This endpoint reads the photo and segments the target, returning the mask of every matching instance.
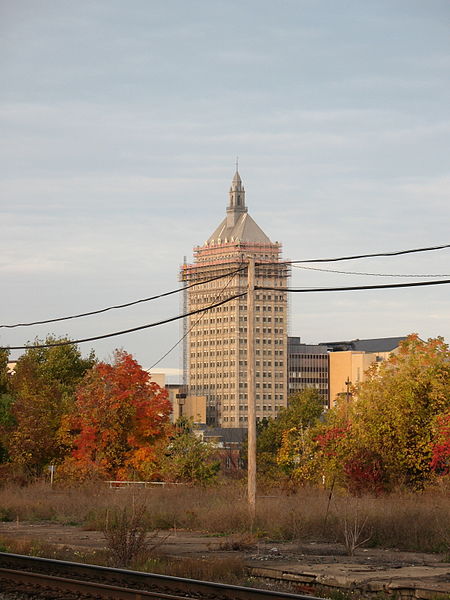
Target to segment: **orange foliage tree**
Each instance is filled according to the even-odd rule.
[[[88,372],[77,389],[74,411],[64,419],[59,438],[71,451],[59,470],[59,478],[83,480],[95,477],[124,480],[131,479],[148,479],[154,476],[158,455],[158,448],[162,447],[167,432],[171,407],[166,391],[150,380],[150,376],[141,367],[131,355],[123,351],[115,351],[113,364],[98,363]]]

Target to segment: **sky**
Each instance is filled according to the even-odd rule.
[[[10,324],[60,317],[132,301],[177,288],[179,267],[185,256],[192,261],[192,247],[203,244],[224,217],[237,155],[250,214],[272,240],[282,242],[285,259],[298,260],[417,248],[449,243],[450,69],[449,0],[279,0],[165,0],[78,0],[0,0],[0,322]],[[305,343],[406,335],[415,331],[424,339],[441,335],[450,341],[449,285],[421,288],[290,295],[290,334],[300,336]],[[418,275],[414,278],[377,277],[292,268],[291,286],[333,286],[416,281],[431,273],[450,279],[449,249],[396,257],[311,265],[341,271]],[[181,310],[179,294],[130,308],[50,325],[0,330],[0,346],[21,345],[49,334],[79,339],[127,329],[177,315]],[[79,346],[84,353],[93,348],[101,360],[109,360],[115,348],[124,348],[148,369],[180,339],[180,321],[175,323]],[[158,368],[180,368],[180,353],[177,348],[158,364]]]

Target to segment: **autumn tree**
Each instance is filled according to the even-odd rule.
[[[433,477],[433,471],[442,472],[446,457],[447,416],[450,409],[450,355],[448,347],[441,338],[423,341],[415,334],[409,336],[385,362],[372,366],[366,374],[366,379],[356,387],[353,401],[347,408],[340,405],[328,412],[326,422],[315,438],[317,445],[316,459],[320,458],[320,467],[323,473],[330,473],[353,493],[379,493],[402,485],[412,489],[421,489]]]
[[[278,457],[280,463],[292,469],[293,476],[300,480],[318,481],[321,477],[328,485],[340,484],[354,494],[371,493],[377,494],[402,486],[412,489],[422,489],[437,474],[447,474],[450,457],[450,355],[448,347],[441,338],[421,341],[415,333],[402,342],[397,352],[392,354],[388,360],[370,367],[363,382],[355,387],[352,401],[349,405],[343,399],[327,413],[323,422],[305,432],[297,428],[285,429],[281,448]]]
[[[115,351],[113,364],[102,362],[97,364],[87,373],[77,389],[74,410],[64,421],[60,431],[60,439],[66,444],[72,446],[71,454],[64,462],[60,470],[60,477],[78,479],[85,479],[93,477],[116,479],[150,479],[155,471],[158,452],[162,452],[162,440],[165,436],[171,407],[166,391],[150,380],[149,374],[141,368],[131,355],[123,351]]]
[[[450,352],[442,338],[430,339],[426,342],[419,339],[417,335],[410,335],[400,346],[399,350],[377,369],[373,368],[368,379],[357,388],[357,399],[353,408],[352,426],[356,450],[373,456],[384,473],[387,481],[391,486],[402,484],[412,488],[421,488],[429,479],[432,472],[431,465],[432,460],[433,434],[437,420],[450,409]]]
[[[83,358],[76,344],[59,345],[47,348],[39,348],[40,340],[36,340],[34,345],[29,347],[17,362],[14,375],[10,379],[9,419],[7,423],[3,422],[2,430],[10,460],[16,466],[33,475],[39,475],[45,466],[53,462],[61,460],[63,451],[57,439],[57,435],[62,417],[73,405],[75,387],[87,370],[93,365],[95,360],[92,353],[88,358]],[[44,344],[55,344],[67,342],[67,338],[57,339],[49,336]]]

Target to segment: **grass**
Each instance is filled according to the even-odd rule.
[[[140,553],[138,558],[126,565],[117,565],[135,570],[174,576],[239,585],[244,585],[248,583],[248,574],[242,558],[235,556],[231,556],[223,558],[217,557],[180,557],[172,558],[158,552]],[[81,552],[69,547],[52,544],[29,538],[10,540],[0,538],[0,551],[67,561],[106,566],[111,566],[110,555],[109,551],[89,550]]]
[[[450,495],[447,490],[434,489],[421,493],[399,493],[381,497],[364,497],[356,499],[335,493],[326,521],[328,492],[320,489],[300,488],[294,493],[287,494],[277,489],[271,490],[269,495],[258,498],[256,522],[251,523],[246,501],[246,491],[242,484],[229,482],[225,485],[207,489],[184,487],[134,490],[128,489],[113,490],[100,485],[66,489],[51,488],[45,483],[35,483],[25,487],[6,485],[0,488],[0,520],[52,521],[63,524],[79,524],[87,529],[102,530],[107,512],[113,510],[120,511],[134,501],[144,504],[148,530],[187,529],[222,535],[233,535],[242,541],[248,534],[250,541],[263,537],[275,540],[343,542],[344,525],[349,520],[349,504],[364,524],[364,538],[368,537],[370,546],[428,552],[450,552]]]

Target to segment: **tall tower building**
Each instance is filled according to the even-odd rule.
[[[203,245],[194,248],[194,263],[182,265],[181,278],[188,284],[199,283],[188,290],[188,311],[198,310],[247,291],[247,258],[252,255],[256,261],[255,285],[274,289],[255,291],[255,317],[254,321],[255,351],[255,387],[257,419],[276,416],[278,411],[287,404],[287,293],[281,289],[287,286],[288,266],[281,261],[281,244],[270,240],[248,213],[245,201],[245,192],[240,175],[237,170],[232,181],[225,218]],[[188,325],[189,334],[185,364],[189,372],[189,395],[206,396],[207,425],[232,428],[248,426],[247,367],[247,329],[249,325],[247,313],[247,296],[243,295],[224,304],[190,317]]]

